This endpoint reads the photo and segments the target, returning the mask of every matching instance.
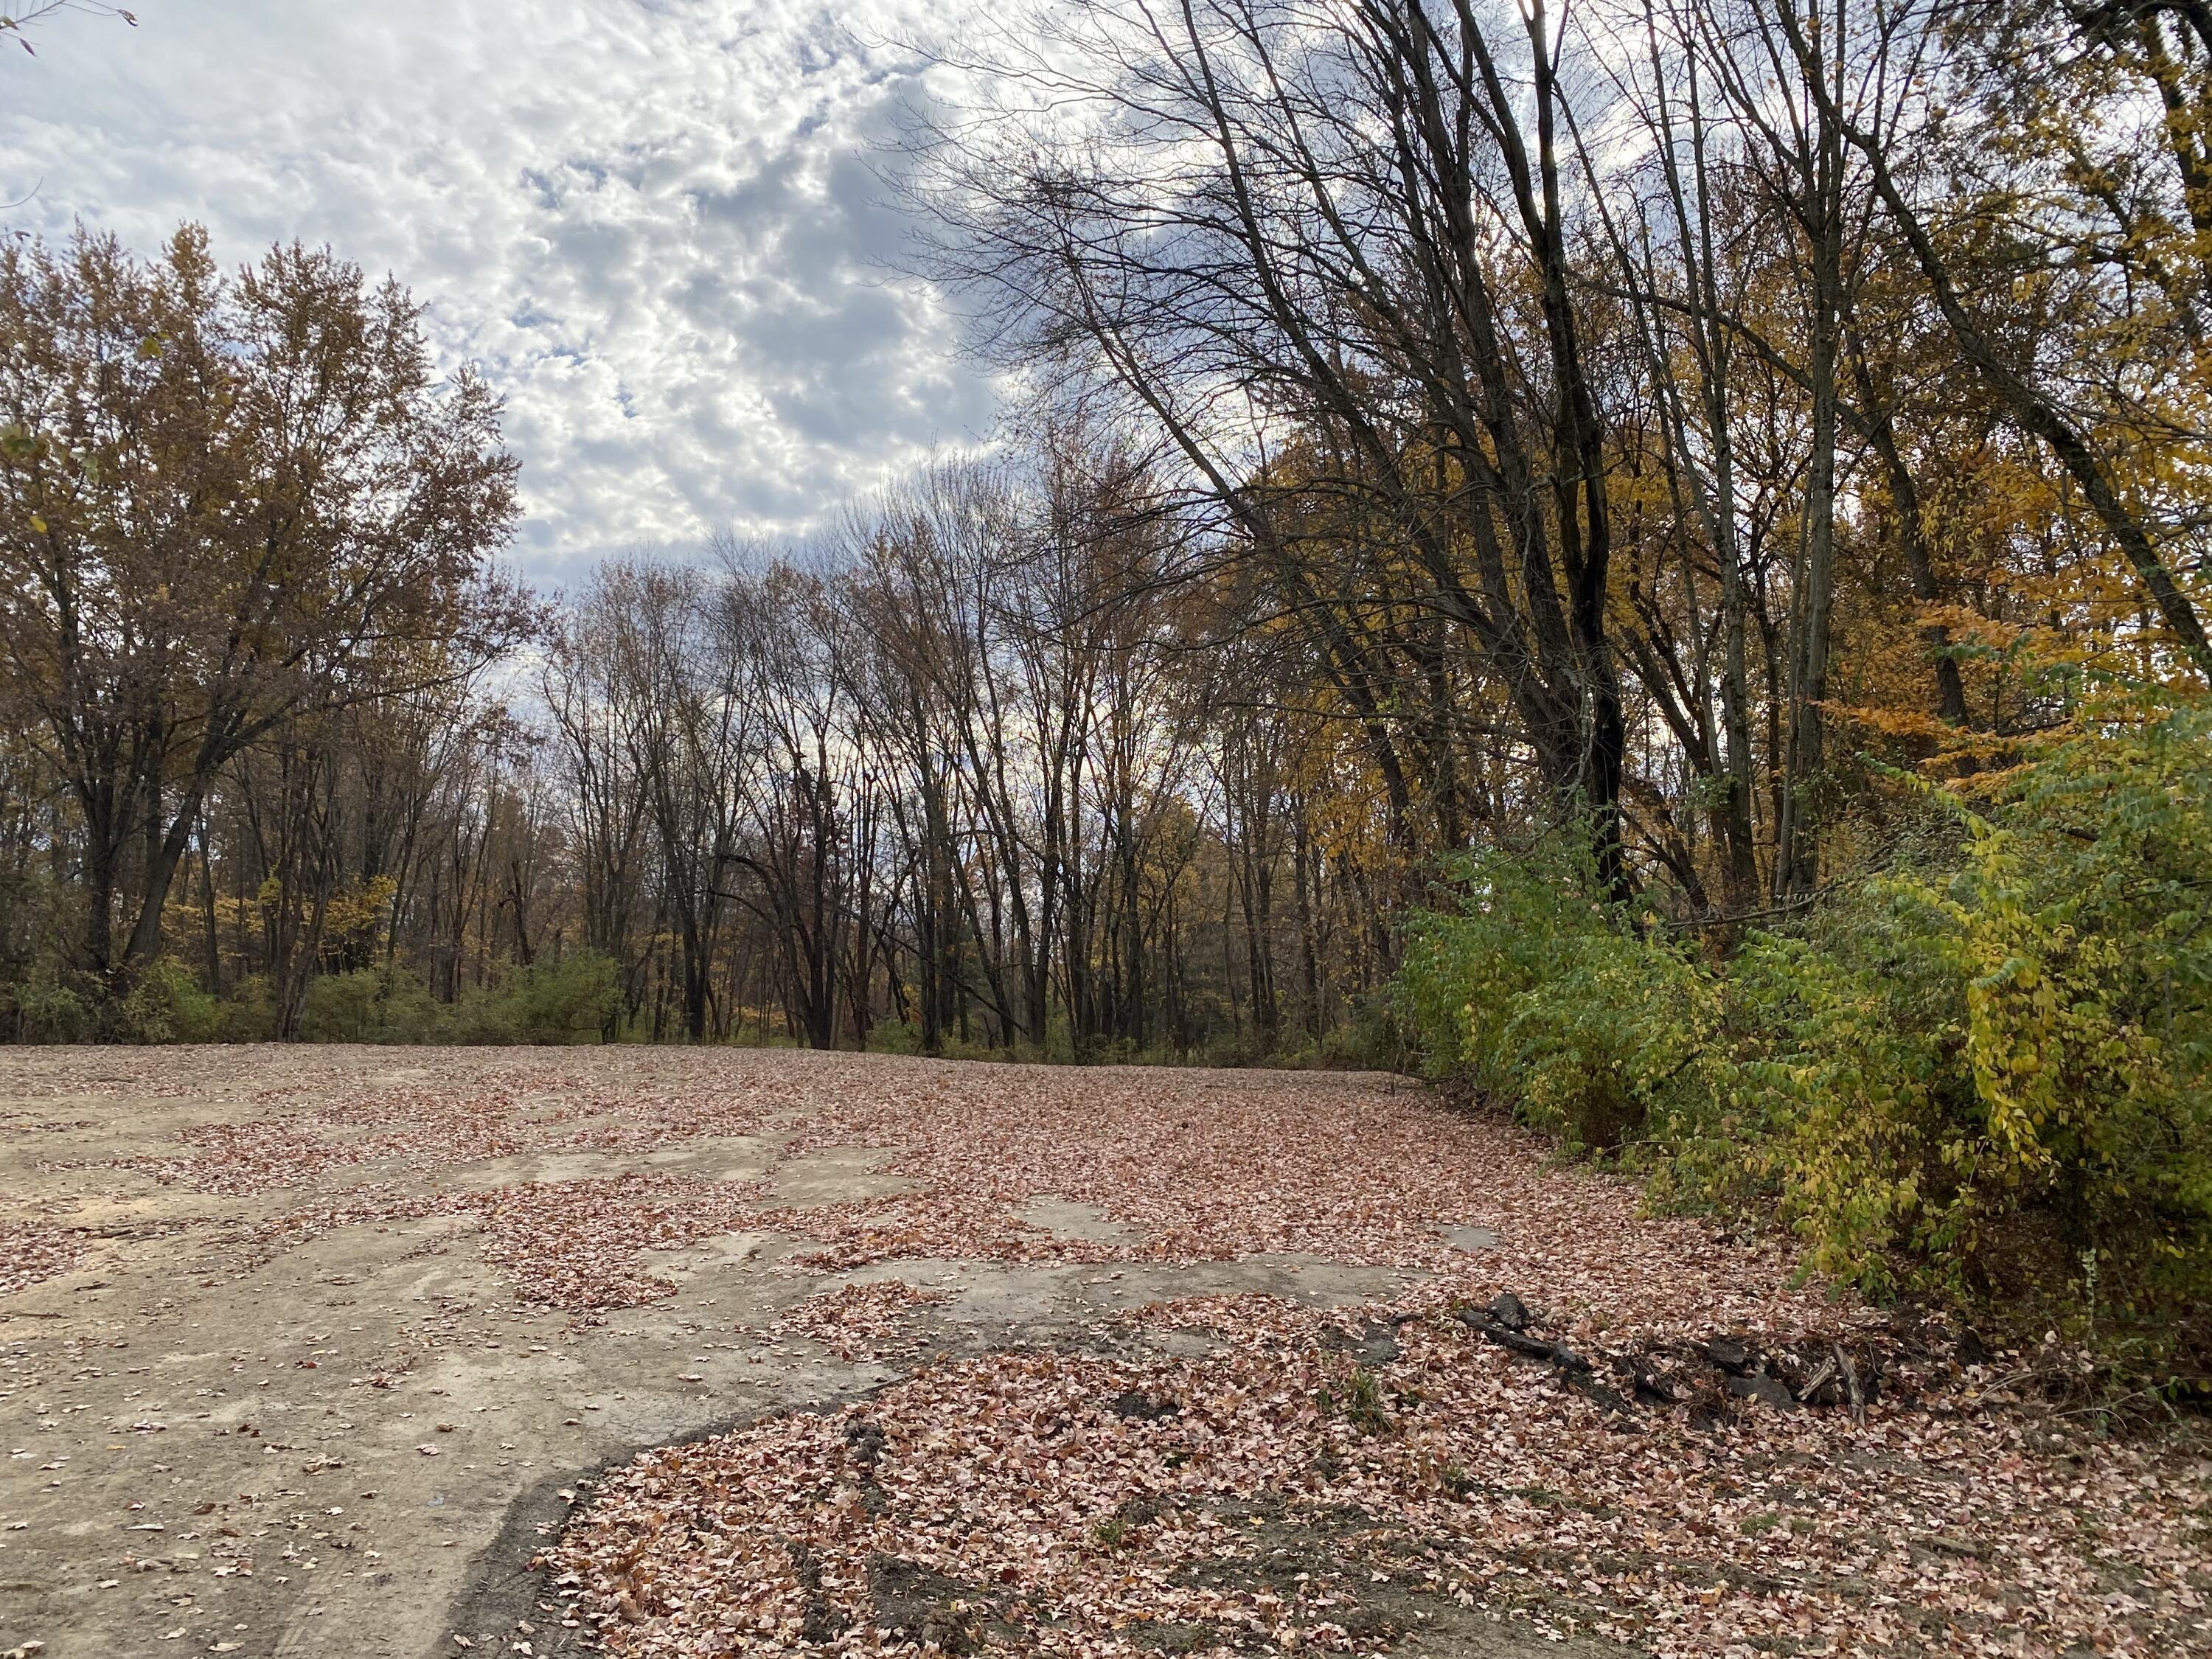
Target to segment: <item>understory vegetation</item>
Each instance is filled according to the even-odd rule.
[[[1457,902],[1415,918],[1398,1000],[1435,1075],[1462,1079],[1585,1150],[1613,1155],[1645,1175],[1658,1200],[1754,1218],[1776,1213],[1804,1240],[1806,1266],[1881,1297],[1908,1291],[2000,1314],[2008,1328],[2050,1320],[2135,1370],[2201,1392],[2212,1334],[2212,724],[2202,702],[2154,716],[2119,709],[2002,775],[1905,789],[1887,823],[1861,826],[1876,847],[1798,915],[1776,917],[1723,944],[1634,901],[1595,902],[1581,838],[1480,857],[1451,882]]]

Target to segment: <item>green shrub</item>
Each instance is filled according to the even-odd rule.
[[[1346,1023],[1325,1028],[1316,1047],[1315,1063],[1322,1069],[1403,1071],[1414,1053],[1385,995],[1363,996],[1352,1005]]]
[[[450,1007],[435,1000],[419,975],[398,965],[316,975],[305,988],[297,1036],[304,1042],[374,1043],[567,1043],[597,1040],[611,1028],[621,1012],[615,964],[598,952],[581,950],[556,961],[514,969],[494,984],[468,993]],[[149,1043],[268,1041],[278,1026],[274,991],[265,975],[249,975],[220,1000],[203,990],[190,969],[165,957],[138,975],[125,995],[100,994],[99,986],[63,975],[33,976],[0,988],[1,1029],[25,1043],[107,1041]]]
[[[1957,1186],[1944,1165],[1942,1123],[1959,1115],[1970,1089],[1957,1062],[1963,980],[1946,965],[1905,890],[1870,887],[1844,896],[1818,939],[1753,935],[1731,965],[1725,988],[1726,1067],[1703,1109],[1683,1114],[1656,1176],[1660,1190],[1741,1208],[1769,1198],[1805,1240],[1808,1265],[1879,1293],[1895,1288],[1895,1268],[1915,1259],[1940,1275],[1959,1263],[1958,1237],[1942,1220]]]
[[[16,1040],[27,1042],[76,1042],[86,1041],[93,1035],[96,1020],[92,1000],[58,975],[33,975],[5,988],[8,1007],[15,1020]]]
[[[433,997],[419,975],[396,965],[318,975],[307,985],[299,1033],[302,1041],[374,1043],[419,1043],[447,1041],[448,1013]]]
[[[351,972],[318,975],[305,987],[299,1021],[299,1037],[307,1042],[367,1042],[375,1041],[380,1023],[375,1004],[386,988],[386,975],[377,969],[365,969]]]
[[[1680,1103],[1706,1084],[1717,1058],[1710,1047],[1717,1024],[1717,988],[1711,975],[1666,940],[1639,936],[1625,926],[1564,939],[1548,972],[1515,1000],[1500,1035],[1507,1057],[1522,1079],[1522,1097],[1529,1116],[1559,1131],[1572,1147],[1614,1148],[1638,1138],[1656,1124],[1664,1135],[1681,1114]]]
[[[117,1009],[113,1023],[116,1036],[125,1041],[148,1043],[210,1042],[221,1034],[221,1012],[216,997],[201,989],[191,969],[165,956],[155,961],[138,975]]]
[[[231,1042],[266,1042],[273,1039],[276,1029],[276,1010],[270,986],[264,975],[252,975],[246,978],[218,1004],[218,1029],[215,1041]]]
[[[477,1017],[482,1030],[502,1034],[466,1038],[471,1041],[508,1041],[543,1045],[597,1041],[611,1025],[621,1006],[617,965],[610,957],[587,948],[570,952],[556,962],[539,962],[511,971],[495,988]]]
[[[1457,913],[1426,913],[1416,918],[1398,988],[1398,1004],[1414,1028],[1431,1075],[1458,1074],[1486,1097],[1511,1103],[1524,1117],[1559,1132],[1572,1147],[1613,1148],[1638,1137],[1650,1120],[1705,1081],[1718,1015],[1716,984],[1686,950],[1659,936],[1627,907],[1593,900],[1587,869],[1549,842],[1526,854],[1490,854],[1472,860],[1460,877],[1463,900]]]
[[[2201,717],[2183,714],[2134,732],[2077,738],[2021,775],[1986,816],[1959,811],[1963,842],[1953,868],[1899,871],[1865,879],[1795,939],[1754,940],[1730,975],[1741,1082],[1766,1090],[1753,1168],[1771,1180],[1818,1267],[1880,1288],[1896,1281],[2042,1310],[2071,1295],[2082,1318],[2197,1340],[2173,1323],[2212,1292],[2212,766]]]
[[[1436,1074],[1453,1072],[1578,1146],[1621,1146],[1661,1201],[1776,1213],[1802,1237],[1808,1267],[1880,1294],[1906,1290],[1958,1298],[2038,1326],[2052,1320],[2168,1366],[2212,1356],[2212,716],[2190,709],[2142,726],[2111,725],[2071,739],[2009,779],[1984,812],[1939,795],[1952,828],[1947,843],[1843,884],[1802,926],[1748,937],[1724,969],[1709,966],[1620,907],[1593,902],[1584,871],[1547,853],[1480,859],[1463,873],[1460,908],[1419,917],[1395,995]]]
[[[615,963],[599,952],[579,950],[560,959],[514,969],[496,982],[467,991],[451,1006],[438,1003],[419,975],[402,967],[378,967],[317,976],[307,986],[299,1031],[304,1041],[389,1043],[561,1044],[598,1040],[611,1027],[621,1008]]]
[[[118,990],[88,975],[67,970],[35,973],[11,985],[0,986],[0,1007],[13,1016],[14,1037],[23,1042],[76,1042],[90,1041],[149,1044],[216,1042],[223,1037],[223,1006],[201,988],[191,969],[166,956],[150,963]]]
[[[1519,999],[1549,977],[1561,942],[1607,931],[1613,925],[1605,906],[1592,900],[1586,870],[1550,841],[1525,854],[1495,851],[1476,855],[1454,875],[1461,902],[1453,912],[1418,912],[1411,918],[1394,1004],[1419,1047],[1425,1068],[1431,1076],[1462,1075],[1480,1089],[1511,1098],[1519,1086],[1506,1030]]]
[[[868,1033],[868,1047],[870,1051],[905,1055],[915,1055],[922,1053],[921,1039],[919,1030],[904,1020],[893,1017],[877,1021]]]

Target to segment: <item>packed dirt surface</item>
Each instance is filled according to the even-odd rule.
[[[2113,1441],[2008,1390],[2017,1364],[1796,1282],[1786,1249],[1686,1219],[1643,1218],[1624,1183],[1552,1162],[1538,1139],[1383,1077],[1000,1066],[791,1052],[283,1048],[0,1053],[0,1655],[83,1656],[881,1652],[1552,1654],[2212,1652],[2212,1474],[2191,1434]]]

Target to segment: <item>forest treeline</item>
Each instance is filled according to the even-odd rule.
[[[10,664],[0,708],[0,1016],[16,1036],[764,1041],[1073,1059],[1292,1060],[1425,1067],[1639,1166],[1681,1202],[1783,1213],[1830,1273],[2002,1299],[2192,1364],[2212,1265],[2212,832],[2206,452],[2212,319],[2212,15],[2191,0],[1106,0],[1036,9],[937,54],[960,94],[918,109],[884,175],[922,227],[908,261],[974,319],[1012,410],[998,440],[860,500],[803,545],[636,552],[557,594],[527,594],[496,573],[516,487],[484,387],[433,374],[406,295],[296,247],[225,276],[193,230],[144,258],[97,234],[0,251],[0,620]]]

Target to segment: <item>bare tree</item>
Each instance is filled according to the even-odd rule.
[[[1415,602],[1465,635],[1515,706],[1544,781],[1561,805],[1591,812],[1607,882],[1624,884],[1617,818],[1626,732],[1606,612],[1612,546],[1602,411],[1569,268],[1576,201],[1560,60],[1565,36],[1541,3],[1492,19],[1470,0],[1437,12],[1415,0],[1196,0],[1165,15],[1131,0],[1022,20],[969,68],[1017,94],[941,136],[931,201],[951,229],[933,245],[933,271],[1013,301],[1000,343],[1016,354],[1091,363],[1171,438],[1199,489],[1257,544],[1280,540],[1268,462],[1292,429],[1318,437],[1309,453],[1328,470],[1297,485],[1370,501],[1408,553]]]
[[[47,19],[66,13],[88,14],[115,18],[133,27],[139,21],[133,11],[98,0],[29,0],[29,3],[19,5],[11,12],[0,15],[0,36],[12,37],[27,54],[36,55],[28,31]]]

